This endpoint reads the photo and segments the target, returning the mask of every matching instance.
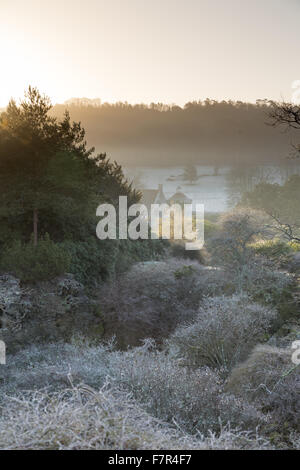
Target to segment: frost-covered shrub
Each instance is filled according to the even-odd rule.
[[[280,267],[286,266],[290,259],[292,254],[295,253],[294,245],[277,238],[269,240],[260,240],[255,243],[251,244],[250,247],[255,253],[268,258],[276,265]]]
[[[199,435],[197,439],[173,428],[158,420],[151,417],[126,395],[116,390],[104,388],[98,391],[84,385],[56,393],[50,393],[43,391],[28,393],[20,397],[6,397],[6,405],[2,410],[0,421],[0,449],[29,450],[97,450],[176,449],[260,449],[271,448],[270,444],[255,433],[237,431],[226,427],[222,429],[219,436],[212,433],[206,438]]]
[[[178,327],[168,341],[171,348],[176,350],[178,357],[182,357],[189,366],[199,367],[207,365],[213,368],[224,368],[229,371],[235,364],[245,359],[255,344],[263,339],[276,315],[275,310],[252,302],[244,293],[227,297],[223,296],[206,299],[201,305],[196,320],[192,323]]]
[[[225,275],[229,285],[231,284],[233,292],[245,291],[256,301],[274,304],[284,304],[282,311],[286,315],[286,303],[291,303],[294,286],[293,277],[284,272],[277,270],[273,260],[277,260],[279,265],[282,257],[286,257],[294,251],[290,245],[278,240],[270,240],[271,233],[267,227],[264,216],[259,212],[240,209],[224,214],[219,221],[220,229],[216,237],[209,240],[208,247],[211,259],[211,263],[222,267],[225,271]]]
[[[63,297],[71,296],[72,297],[77,297],[84,294],[84,286],[74,278],[72,274],[67,274],[59,279],[58,278],[57,285],[58,294],[62,296]]]
[[[292,448],[295,450],[300,450],[300,434],[296,433],[291,433],[289,439],[292,445]]]
[[[96,391],[87,386],[83,386],[56,393],[36,392],[25,394],[17,399],[13,397],[6,397],[6,405],[3,409],[0,421],[0,449],[64,450],[89,449],[152,449],[196,447],[196,441],[170,429],[152,418],[133,403],[126,395],[108,390]]]
[[[71,383],[76,384],[83,382],[94,387],[101,387],[109,374],[109,367],[108,360],[111,349],[111,345],[102,345],[92,346],[77,338],[75,344],[57,343],[42,345],[33,345],[13,355],[8,355],[6,367],[1,369],[0,380],[0,385],[2,393],[15,394],[25,390],[37,390],[46,387],[50,390],[55,391],[68,387]]]
[[[125,352],[113,351],[111,345],[93,347],[77,341],[75,345],[55,344],[44,347],[32,347],[15,355],[7,366],[0,382],[1,400],[0,405],[6,407],[5,394],[22,397],[25,393],[47,388],[48,392],[60,392],[71,386],[76,387],[83,383],[96,389],[101,388],[108,381],[114,389],[120,389],[131,394],[149,414],[189,433],[200,432],[207,437],[213,432],[219,434],[223,426],[230,422],[231,428],[242,428],[248,431],[254,431],[261,419],[254,406],[224,391],[222,379],[217,372],[205,367],[195,371],[182,366],[177,359],[163,352],[158,352],[152,343],[147,341],[145,345]]]
[[[288,369],[292,368],[292,363],[291,359],[292,353],[290,349],[279,348],[267,345],[257,345],[244,363],[238,365],[232,370],[227,382],[228,389],[238,395],[246,395],[252,399],[259,399],[267,393],[271,392],[274,388],[279,380]]]
[[[109,448],[218,448],[259,448],[268,444],[256,436],[256,425],[263,423],[262,417],[253,405],[224,391],[223,382],[217,373],[205,367],[194,371],[182,366],[176,358],[155,349],[154,344],[148,341],[144,346],[126,352],[114,351],[111,345],[91,346],[77,338],[74,343],[69,345],[60,343],[30,348],[11,357],[0,380],[1,401],[0,434],[0,448],[69,449],[82,448],[100,449]],[[128,392],[139,404],[128,398]],[[192,438],[190,434],[197,434],[198,438]]]
[[[176,423],[180,429],[190,433],[201,432],[207,436],[209,431],[220,432],[221,426],[230,422],[231,426],[246,429],[254,429],[260,423],[260,417],[255,408],[244,401],[237,399],[223,390],[223,381],[217,372],[205,367],[193,370],[181,365],[179,361],[164,353],[151,348],[151,343],[147,342],[144,346],[124,353],[112,353],[111,366],[114,373],[114,382],[126,390],[131,392],[136,399],[145,406],[147,411],[151,414],[170,423]]]
[[[275,305],[286,300],[291,300],[294,286],[294,281],[293,277],[284,272],[276,270],[272,264],[265,259],[256,257],[243,266],[241,268],[234,276],[233,281],[237,290],[243,290],[246,292],[255,300]]]
[[[227,385],[227,389],[244,398],[251,401],[266,411],[271,413],[274,421],[281,424],[287,423],[290,426],[296,427],[300,432],[300,383],[299,366],[292,363],[292,350],[288,348],[284,349],[263,345],[259,345],[254,350],[247,360],[234,369],[229,377]]]
[[[258,212],[249,210],[239,209],[225,214],[220,218],[219,225],[219,230],[216,236],[209,240],[207,247],[210,253],[212,263],[216,265],[226,266],[233,270],[238,271],[243,266],[248,263],[252,256],[252,251],[248,244],[255,241],[257,237],[262,235],[265,230],[261,220],[261,216]]]
[[[154,262],[138,263],[127,273],[109,285],[104,285],[99,294],[99,304],[105,320],[106,338],[115,334],[119,346],[125,348],[129,345],[136,346],[140,345],[142,339],[150,337],[160,340],[168,336],[178,324],[193,318],[196,313],[201,299],[206,295],[210,295],[222,291],[224,283],[221,273],[216,269],[207,269],[195,262],[185,260],[171,259],[166,262]]]

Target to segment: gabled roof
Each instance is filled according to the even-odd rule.
[[[186,196],[183,192],[179,191],[176,192],[176,193],[169,198],[168,202],[171,203],[180,203],[191,204],[192,202],[192,200]]]
[[[148,207],[152,204],[156,203],[155,202],[156,196],[157,196],[159,192],[158,188],[157,190],[153,189],[146,189],[142,190],[142,199],[141,197],[140,203],[145,205]]]
[[[152,189],[146,189],[142,190],[142,197],[140,203],[145,205],[149,208],[152,204],[160,204],[167,203],[167,200],[163,192],[162,184],[158,186],[160,187],[156,190]]]

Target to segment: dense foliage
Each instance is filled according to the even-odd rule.
[[[40,279],[37,268],[31,269],[31,274],[26,275],[24,265],[25,261],[31,252],[34,267],[37,259],[46,266],[49,261],[48,254],[41,248],[34,251],[47,233],[53,243],[58,243],[66,252],[66,258],[71,257],[71,262],[60,264],[61,269],[49,269],[46,277],[62,272],[69,266],[71,271],[83,282],[95,282],[115,273],[115,266],[129,264],[136,259],[145,259],[154,253],[148,242],[139,245],[133,256],[130,244],[106,241],[100,242],[96,237],[96,207],[103,202],[112,202],[117,208],[119,196],[126,195],[129,199],[128,204],[139,201],[140,195],[124,178],[121,166],[109,160],[105,154],[95,154],[93,148],[87,149],[84,130],[79,122],[71,122],[69,112],[65,112],[61,121],[50,115],[51,104],[48,98],[41,95],[37,89],[29,87],[24,100],[18,105],[12,100],[5,112],[0,115],[0,246],[3,269],[8,269],[25,280]],[[23,249],[24,260],[17,261]]]

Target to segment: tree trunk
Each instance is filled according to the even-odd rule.
[[[34,209],[33,214],[33,226],[34,242],[34,246],[37,246],[38,240],[38,213],[37,209]]]

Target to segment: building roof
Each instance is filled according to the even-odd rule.
[[[152,204],[154,204],[159,191],[157,188],[157,190],[153,189],[143,189],[142,192],[142,197],[140,201],[140,203],[145,205],[148,207]]]
[[[189,198],[182,192],[180,187],[178,187],[176,193],[169,198],[168,203],[171,204],[177,203],[182,204],[182,203],[187,204],[191,204],[192,202],[193,201]]]
[[[146,189],[142,190],[142,197],[140,203],[145,205],[149,208],[152,204],[160,204],[167,203],[167,200],[163,192],[163,186],[160,184],[158,189]]]

